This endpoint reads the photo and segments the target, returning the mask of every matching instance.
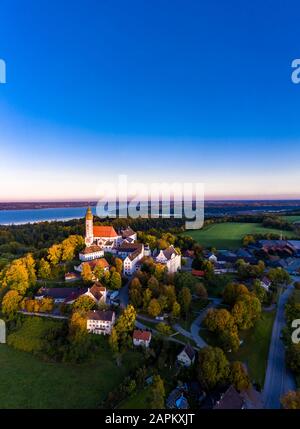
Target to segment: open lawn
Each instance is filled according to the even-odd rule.
[[[300,215],[292,215],[288,216],[283,216],[283,219],[288,222],[294,223],[295,222],[300,222]]]
[[[121,409],[145,409],[149,408],[150,387],[146,387],[141,391],[139,391],[128,398],[127,398],[120,404],[118,408]]]
[[[231,249],[233,250],[239,248],[242,244],[242,240],[246,234],[275,234],[280,235],[281,231],[273,228],[267,228],[258,223],[247,223],[230,222],[226,223],[219,223],[210,225],[199,230],[189,230],[184,233],[185,235],[190,236],[199,243],[202,247],[214,247],[220,250],[223,249]],[[291,231],[282,231],[284,237],[291,238],[296,235]]]
[[[29,409],[45,408],[49,409],[58,408],[62,409],[73,408],[96,408],[108,393],[119,384],[127,373],[137,367],[141,358],[140,354],[136,352],[129,352],[124,356],[122,368],[118,368],[112,359],[110,351],[102,351],[95,361],[84,364],[76,365],[44,362],[28,353],[16,350],[0,343],[0,409],[16,408]]]
[[[263,386],[265,377],[270,342],[275,315],[275,311],[270,312],[263,312],[261,319],[256,324],[254,328],[248,331],[241,332],[240,338],[244,341],[237,353],[229,354],[228,356],[230,360],[238,360],[244,362],[247,366],[251,379]]]

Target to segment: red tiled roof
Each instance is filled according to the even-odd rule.
[[[201,270],[197,270],[193,269],[192,271],[192,275],[199,277],[203,277],[205,274],[205,272]]]
[[[148,341],[150,341],[151,337],[151,333],[150,331],[138,330],[134,330],[133,334],[133,338],[137,340]]]
[[[107,238],[108,237],[112,238],[113,237],[117,237],[117,234],[113,226],[94,226],[93,229],[93,233],[94,237],[103,237]]]
[[[93,269],[97,266],[99,266],[104,269],[107,268],[109,268],[109,265],[106,259],[104,258],[99,258],[101,259],[97,259],[90,261],[82,263],[85,264],[89,264],[92,269]]]

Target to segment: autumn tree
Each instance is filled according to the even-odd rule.
[[[143,300],[142,293],[142,287],[140,282],[138,278],[136,276],[131,282],[129,290],[129,295],[131,303],[133,304],[135,308],[140,308],[142,305]]]
[[[81,275],[84,282],[87,283],[91,282],[93,278],[93,273],[91,268],[89,264],[87,263],[83,263],[82,266],[82,270]]]
[[[250,293],[247,287],[243,284],[229,283],[225,288],[223,292],[223,299],[225,303],[231,306],[232,306],[241,295],[246,295]]]
[[[296,344],[291,344],[288,349],[286,353],[286,358],[287,364],[291,370],[297,374],[300,374],[300,343]]]
[[[179,298],[180,304],[185,316],[187,316],[188,312],[189,312],[192,299],[191,293],[189,288],[185,287],[183,287],[179,294]]]
[[[208,346],[201,349],[198,353],[198,365],[197,369],[199,382],[207,389],[210,390],[219,385],[225,384],[228,380],[229,374],[230,372],[229,363],[222,349],[216,347],[212,347]]]
[[[160,294],[160,287],[159,282],[155,276],[151,276],[148,281],[147,285],[150,290],[151,290],[153,296],[157,298]]]
[[[205,300],[208,298],[208,294],[206,289],[203,283],[197,283],[195,286],[195,292],[198,297]]]
[[[162,292],[165,297],[166,297],[167,301],[167,306],[168,310],[172,310],[173,305],[176,300],[176,293],[174,285],[164,285],[163,288]]]
[[[233,317],[228,310],[224,309],[209,309],[206,316],[204,320],[204,324],[207,328],[209,330],[216,333],[222,346],[226,350],[237,351],[239,347],[240,343],[237,326]]]
[[[116,271],[120,274],[122,274],[123,264],[122,260],[119,258],[115,258],[115,262],[113,263],[115,263]]]
[[[165,392],[164,383],[160,376],[158,375],[154,375],[153,377],[153,381],[150,390],[150,394],[149,401],[150,409],[164,409]]]
[[[255,322],[257,321],[260,316],[261,312],[261,304],[259,300],[254,296],[249,294],[248,296],[244,294],[239,297],[232,310],[232,314],[237,325],[239,329],[248,329],[254,326]]]
[[[48,251],[48,259],[53,266],[57,265],[60,262],[62,254],[62,246],[59,244],[55,244],[51,246]]]
[[[121,288],[122,284],[122,280],[121,275],[117,272],[113,272],[110,279],[110,287],[115,290],[117,290]]]
[[[161,312],[161,308],[158,300],[154,298],[152,298],[148,306],[148,314],[152,317],[154,318],[158,316]]]
[[[172,317],[174,318],[178,318],[180,317],[181,309],[180,305],[176,300],[173,304],[172,311]]]
[[[248,389],[251,385],[249,377],[245,368],[242,362],[236,361],[231,363],[230,368],[230,374],[229,378],[232,385],[233,384],[238,391],[242,391]]]
[[[90,296],[84,295],[82,295],[76,299],[72,305],[72,310],[75,311],[87,312],[96,308],[97,307],[95,301]]]
[[[147,310],[152,297],[152,293],[150,289],[148,288],[144,290],[143,295],[143,309],[146,310]]]
[[[268,276],[272,283],[272,285],[276,287],[281,286],[285,286],[291,283],[291,278],[287,271],[280,267],[276,268],[269,269]]]
[[[109,337],[109,343],[111,350],[113,354],[117,354],[119,351],[118,337],[117,332],[114,326],[111,331],[111,335]]]
[[[42,279],[46,280],[51,278],[51,267],[48,261],[43,258],[40,260],[38,272],[38,277]]]
[[[135,325],[136,316],[136,312],[133,306],[132,305],[128,305],[124,310],[123,312],[117,321],[115,325],[116,332],[119,340],[125,345],[125,344],[130,342],[131,344],[131,334],[134,329]]]
[[[87,325],[86,316],[82,313],[78,311],[72,313],[72,315],[69,322],[69,330],[71,337],[75,338],[75,339],[87,333]]]
[[[261,284],[260,280],[256,279],[253,283],[253,289],[254,293],[261,303],[262,303],[266,300],[267,294],[267,293],[265,289]]]
[[[299,410],[300,408],[300,391],[288,391],[281,399],[281,403],[284,409],[295,409]]]
[[[40,305],[39,308],[39,312],[44,313],[50,313],[52,312],[54,307],[54,303],[53,299],[49,297],[45,297],[44,299],[38,300]]]
[[[7,316],[11,320],[15,315],[19,309],[21,300],[22,298],[16,290],[9,290],[5,295],[2,301],[2,310],[3,314]]]
[[[28,254],[23,258],[21,259],[23,264],[24,264],[28,274],[29,287],[34,286],[35,286],[36,282],[36,278],[35,261],[32,255],[33,254]]]
[[[21,295],[25,295],[26,291],[30,286],[29,274],[25,265],[22,259],[17,259],[12,262],[9,266],[5,274],[5,277],[3,281],[3,286],[17,291]]]

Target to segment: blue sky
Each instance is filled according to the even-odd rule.
[[[191,181],[204,182],[208,198],[300,197],[298,186],[300,182],[300,86],[291,83],[291,61],[300,57],[299,2],[292,1],[190,0],[126,0],[67,0],[63,2],[56,0],[2,0],[0,12],[0,57],[7,63],[7,85],[0,85],[0,143],[1,147],[0,170],[0,200],[49,199],[76,199],[96,197],[97,183],[116,179],[117,174],[127,174],[129,179],[143,181]]]

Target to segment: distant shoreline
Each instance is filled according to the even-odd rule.
[[[40,202],[0,202],[0,211],[7,210],[31,210],[65,208],[74,208],[91,206],[94,207],[97,205],[97,201],[75,201],[53,202]],[[255,207],[266,206],[272,206],[275,204],[278,206],[300,206],[300,200],[298,199],[293,200],[291,199],[286,200],[280,199],[279,200],[273,199],[274,200],[265,199],[267,200],[259,199],[256,200],[252,199],[246,200],[205,200],[205,207],[226,207],[231,206],[238,207],[242,207],[246,205]]]

